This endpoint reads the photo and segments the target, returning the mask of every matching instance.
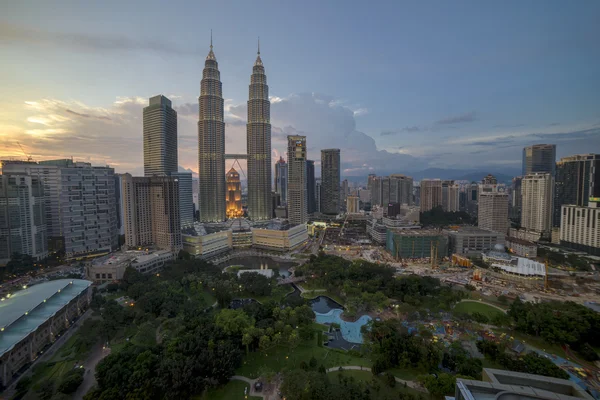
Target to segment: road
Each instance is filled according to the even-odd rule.
[[[78,400],[83,399],[83,396],[96,384],[95,373],[95,367],[102,359],[110,354],[110,348],[105,348],[102,342],[95,345],[92,351],[88,357],[83,364],[85,371],[84,375],[84,379],[82,383],[77,390],[73,396],[73,399]]]

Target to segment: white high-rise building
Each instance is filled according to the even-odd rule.
[[[288,135],[288,182],[287,193],[288,219],[291,224],[303,224],[307,222],[307,200],[306,177],[306,161],[307,157],[306,140],[305,136]]]
[[[0,175],[0,266],[9,261],[14,253],[29,255],[38,261],[48,256],[44,204],[44,198],[43,183],[39,177],[16,173]]]
[[[143,140],[144,176],[165,175],[178,171],[177,119],[177,113],[171,106],[171,101],[166,97],[162,95],[157,95],[149,99],[149,105],[143,109]]]
[[[552,229],[553,199],[553,193],[554,177],[549,173],[532,173],[524,176],[521,183],[522,200],[521,227],[528,230],[540,233],[545,237],[549,237]]]
[[[509,226],[508,214],[509,208],[509,197],[505,185],[501,184],[484,183],[479,184],[477,196],[478,200],[478,228],[500,233],[506,236]]]
[[[459,198],[460,186],[452,180],[443,180],[442,183],[442,207],[444,211],[451,212],[459,212]]]
[[[112,251],[118,247],[117,208],[116,204],[114,170],[109,167],[97,167],[85,162],[74,162],[69,159],[38,162],[12,162],[3,164],[3,174],[22,173],[41,179],[44,186],[44,206],[50,250],[64,250],[67,258],[85,254]]]
[[[600,198],[592,198],[587,207],[574,205],[563,205],[561,209],[560,244],[567,247],[586,252],[591,255],[600,256],[600,202]]]

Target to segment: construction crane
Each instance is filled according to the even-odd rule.
[[[19,143],[21,142],[17,142],[17,143],[19,146],[24,155],[27,157],[27,162],[31,162],[33,160],[32,156],[27,154],[24,150],[21,144]]]

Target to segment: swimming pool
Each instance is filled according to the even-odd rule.
[[[342,309],[333,309],[328,312],[323,314],[321,313],[315,312],[316,318],[316,322],[326,324],[336,323],[340,325],[342,336],[346,341],[359,344],[363,343],[363,338],[361,332],[361,327],[373,319],[367,315],[363,315],[356,322],[348,322],[341,319]]]

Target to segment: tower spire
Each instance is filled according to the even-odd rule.
[[[211,28],[210,41],[210,49],[208,54],[206,58],[206,60],[215,60],[216,62],[216,57],[213,51],[213,43],[212,30]]]
[[[258,49],[257,54],[260,55],[260,37],[258,37]]]

